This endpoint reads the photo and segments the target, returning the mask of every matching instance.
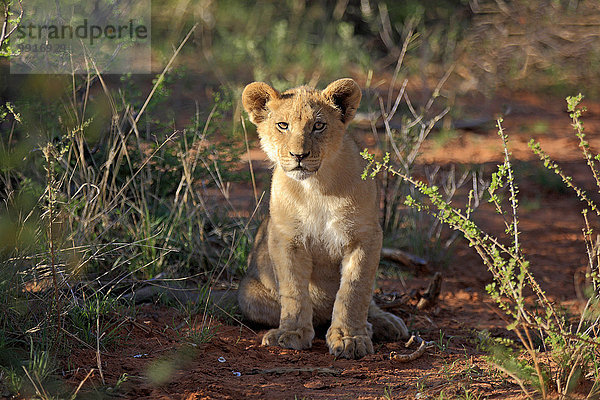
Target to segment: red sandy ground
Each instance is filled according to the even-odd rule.
[[[465,398],[467,394],[496,399],[514,399],[523,398],[517,386],[487,365],[477,339],[478,331],[488,330],[492,336],[511,337],[502,314],[484,292],[490,277],[475,253],[463,243],[457,243],[451,264],[442,270],[444,282],[439,304],[434,310],[411,316],[399,309],[399,314],[427,340],[436,340],[439,345],[430,349],[418,360],[406,363],[389,360],[390,351],[407,352],[401,343],[378,344],[375,354],[357,361],[337,360],[329,354],[320,331],[311,350],[299,351],[260,346],[261,331],[254,332],[245,327],[213,324],[216,336],[206,344],[191,346],[173,330],[182,320],[172,308],[149,305],[140,307],[133,323],[126,326],[117,347],[108,349],[101,356],[105,386],[96,371],[83,388],[89,393],[105,393],[125,373],[129,378],[112,393],[122,398],[185,399],[318,399],[437,398],[442,390],[445,398]],[[523,249],[531,262],[534,274],[552,299],[565,306],[577,306],[574,278],[577,271],[585,271],[586,259],[582,231],[581,203],[571,194],[546,193],[532,182],[521,186],[521,204],[525,208],[528,198],[536,200],[528,211],[520,210]],[[579,152],[563,100],[516,93],[485,106],[490,114],[500,111],[498,104],[509,103],[513,111],[505,117],[504,128],[510,136],[510,147],[517,160],[535,160],[526,143],[532,137],[539,139],[548,153],[591,192],[591,182]],[[476,131],[466,131],[444,143],[428,142],[421,160],[424,164],[475,163],[498,163],[501,159],[501,147],[494,127]],[[94,350],[81,349],[73,352],[68,361],[67,380],[76,386],[97,364]],[[406,278],[406,289],[398,280],[380,280],[380,291],[406,293],[412,289],[423,291],[429,280],[429,275]],[[587,132],[593,147],[600,150],[600,105],[587,103],[590,110],[585,116]],[[477,211],[476,221],[493,233],[501,235],[503,228],[500,219],[487,204]],[[239,202],[249,209],[249,187],[243,186]],[[173,371],[160,383],[150,377],[169,368]],[[439,267],[431,266],[432,272]]]

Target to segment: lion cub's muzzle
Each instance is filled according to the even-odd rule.
[[[320,166],[320,159],[316,157],[309,151],[305,153],[297,153],[289,152],[288,156],[280,158],[281,166],[288,176],[296,180],[304,180],[316,172]]]

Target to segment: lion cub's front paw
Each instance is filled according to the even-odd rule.
[[[263,346],[279,346],[284,348],[297,349],[295,350],[307,349],[311,347],[314,336],[314,330],[310,328],[301,328],[296,330],[276,329],[271,329],[263,336],[262,343]]]
[[[368,354],[373,354],[374,352],[373,345],[366,328],[362,331],[351,333],[346,329],[331,326],[328,330],[326,337],[326,341],[331,353],[336,357],[339,357],[351,359],[358,359]]]

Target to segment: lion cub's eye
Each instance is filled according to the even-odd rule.
[[[288,123],[284,122],[279,122],[276,124],[279,129],[283,130],[287,130],[288,128]]]
[[[317,131],[321,131],[325,128],[326,124],[322,122],[319,121],[315,123],[313,127],[313,130],[319,132]]]

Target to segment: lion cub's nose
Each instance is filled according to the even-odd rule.
[[[296,159],[298,161],[296,162],[300,162],[304,159],[310,155],[310,152],[299,154],[297,154],[290,152],[290,155]]]

